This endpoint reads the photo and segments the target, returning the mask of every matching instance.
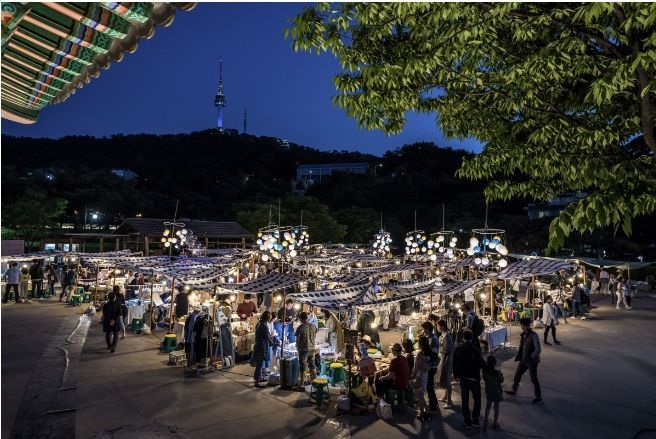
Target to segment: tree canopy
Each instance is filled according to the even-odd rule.
[[[15,236],[27,240],[28,246],[32,242],[46,237],[51,230],[58,227],[58,219],[64,212],[67,204],[67,200],[60,198],[48,198],[45,191],[34,189],[29,189],[15,203],[2,208],[2,218],[3,228],[7,227],[15,232]]]
[[[353,3],[333,4],[323,3],[304,9],[285,32],[296,50],[329,52],[340,60],[343,70],[333,78],[337,91],[334,101],[363,127],[397,133],[403,129],[408,111],[435,113],[437,123],[447,136],[462,138],[472,135],[486,144],[483,153],[463,161],[458,176],[488,181],[485,193],[488,202],[523,197],[545,202],[562,193],[581,190],[589,195],[565,209],[550,225],[549,248],[558,249],[574,229],[582,233],[611,226],[630,235],[632,218],[656,211],[656,105],[656,57],[656,3]]]

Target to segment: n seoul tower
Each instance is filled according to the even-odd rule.
[[[222,111],[225,106],[226,108],[226,100],[223,92],[222,73],[222,60],[220,60],[220,70],[218,88],[217,93],[215,97],[214,104],[218,110],[217,127],[219,131],[223,131],[223,126]]]

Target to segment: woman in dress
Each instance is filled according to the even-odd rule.
[[[439,386],[445,390],[445,396],[439,400],[446,403],[442,406],[446,409],[450,409],[453,407],[452,396],[452,386],[451,382],[453,370],[453,362],[454,344],[452,335],[448,330],[446,321],[441,319],[438,323],[438,329],[440,333],[439,347],[440,367]]]

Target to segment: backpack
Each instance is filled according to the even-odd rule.
[[[483,332],[485,328],[485,325],[482,319],[481,319],[477,316],[474,320],[472,324],[472,330],[474,337],[476,337],[480,336]]]

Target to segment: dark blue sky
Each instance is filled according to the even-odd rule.
[[[480,144],[474,140],[445,139],[435,124],[435,116],[410,114],[403,134],[390,137],[379,131],[361,130],[343,111],[332,105],[331,98],[336,93],[331,79],[339,69],[338,61],[328,54],[293,53],[290,42],[283,38],[283,30],[288,24],[287,20],[301,11],[303,4],[213,4],[201,3],[191,12],[179,12],[170,28],[158,28],[152,40],[141,40],[136,54],[126,54],[122,62],[116,63],[62,104],[50,106],[43,110],[36,124],[24,126],[2,119],[2,133],[35,137],[58,137],[74,134],[104,136],[119,133],[175,133],[201,130],[216,126],[216,112],[213,103],[218,77],[218,59],[224,59],[224,89],[228,104],[224,116],[224,127],[242,130],[244,107],[248,108],[248,133],[273,136],[322,149],[347,149],[377,154],[416,141],[432,141],[441,146],[461,147],[480,152]]]

